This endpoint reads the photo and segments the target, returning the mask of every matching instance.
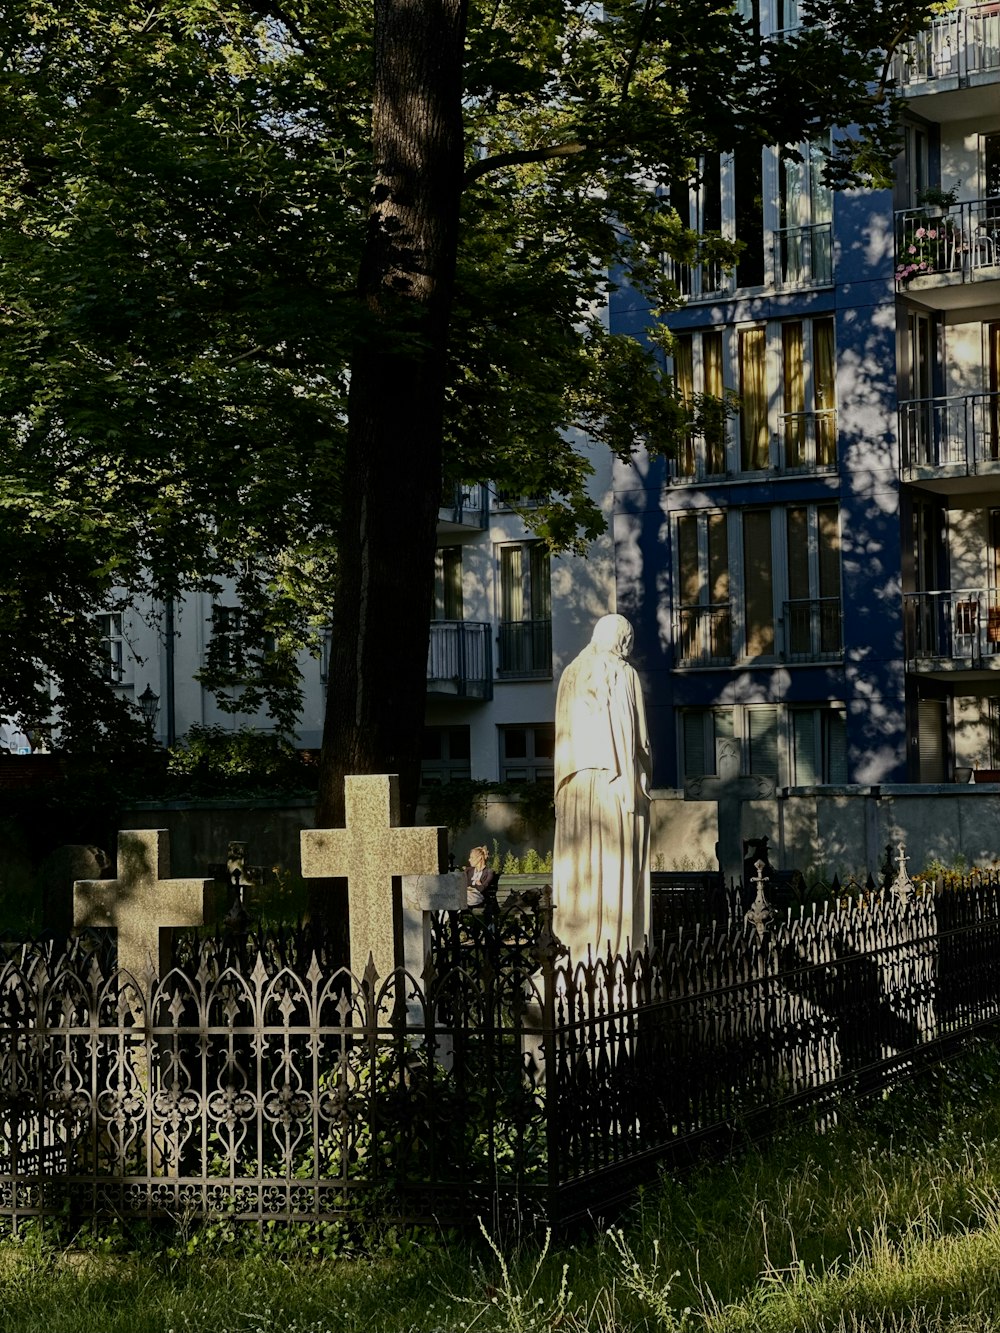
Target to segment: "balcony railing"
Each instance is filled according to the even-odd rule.
[[[904,598],[906,659],[908,667],[928,668],[938,664],[948,668],[980,669],[995,664],[1000,668],[1000,590],[980,588],[906,594]]]
[[[842,614],[841,600],[838,596],[809,599],[797,599],[784,602],[785,661],[797,663],[821,662],[839,659],[843,655]]]
[[[1000,8],[993,3],[955,11],[937,18],[928,29],[909,41],[895,58],[894,73],[898,84],[906,92],[931,91],[943,81],[954,78],[960,80],[1000,70]]]
[[[499,625],[499,652],[498,673],[503,676],[539,677],[550,676],[552,669],[552,623],[550,619],[503,622]]]
[[[926,209],[898,210],[895,216],[895,272],[897,287],[903,289],[915,283],[921,287],[1000,278],[1000,196],[994,195],[952,206],[946,213],[934,215]]]
[[[497,511],[517,511],[536,508],[545,501],[546,497],[542,494],[530,495],[525,495],[509,489],[495,491],[492,502],[492,508]]]
[[[676,639],[678,661],[681,666],[721,666],[730,665],[733,659],[732,638],[732,616],[729,604],[715,604],[711,605],[681,608],[679,613]]]
[[[720,478],[726,476],[727,464],[728,437],[725,427],[714,431],[711,436],[689,434],[682,442],[676,457],[669,462],[670,484],[698,483],[710,478]]]
[[[909,400],[899,403],[899,429],[903,475],[909,480],[943,479],[949,476],[969,476],[1000,471],[1000,393],[982,393]]]
[[[490,624],[458,621],[435,621],[431,623],[427,671],[428,694],[487,700],[492,697],[493,688],[491,628]]]
[[[779,469],[784,472],[834,471],[837,464],[837,409],[830,408],[814,412],[784,413],[779,420]]]
[[[783,287],[806,287],[828,285],[833,283],[833,257],[832,222],[825,222],[776,230],[774,234],[778,284]]]
[[[486,486],[479,484],[458,484],[444,493],[439,511],[439,522],[455,524],[466,527],[482,528],[486,526],[488,507]]]
[[[665,261],[665,274],[676,286],[680,295],[691,300],[696,300],[717,296],[727,288],[727,276],[721,263],[715,260],[705,262],[683,263],[667,257]]]

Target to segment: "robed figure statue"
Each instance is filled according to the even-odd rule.
[[[588,945],[595,955],[610,945],[613,953],[624,952],[627,943],[640,948],[650,927],[649,831],[650,751],[640,680],[627,660],[634,639],[631,624],[621,615],[606,615],[596,623],[590,644],[571,662],[562,675],[557,695],[555,754],[555,843],[553,873],[554,930],[569,949],[574,963],[586,961]]]

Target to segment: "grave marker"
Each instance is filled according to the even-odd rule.
[[[113,928],[117,931],[118,967],[130,973],[141,987],[154,976],[161,979],[170,967],[170,928],[201,926],[212,903],[213,880],[169,878],[169,833],[165,830],[127,830],[118,832],[117,879],[77,880],[74,884],[73,916],[75,929],[91,926]]]
[[[437,876],[447,860],[447,829],[435,827],[400,827],[398,776],[394,775],[348,776],[345,781],[346,827],[301,831],[301,865],[303,878],[348,878],[348,895],[351,971],[361,979],[371,954],[377,975],[384,979],[396,967],[394,878],[405,876]]]

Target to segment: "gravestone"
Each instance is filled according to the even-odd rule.
[[[171,879],[169,867],[169,833],[165,830],[125,830],[118,832],[117,879],[77,880],[74,885],[73,916],[75,928],[109,927],[117,931],[118,967],[128,972],[142,987],[154,977],[162,978],[170,967],[170,933],[171,928],[201,926],[212,909],[214,882],[208,879]]]
[[[378,977],[386,978],[397,964],[397,918],[403,932],[401,886],[393,886],[403,876],[437,876],[447,861],[447,829],[436,827],[400,827],[398,776],[394,775],[348,776],[345,781],[346,827],[301,831],[301,869],[304,878],[347,878],[351,971],[360,980],[371,956]]]
[[[464,910],[468,904],[465,872],[449,871],[441,874],[402,875],[403,966],[411,978],[420,984],[424,997],[424,1004],[420,1004],[415,997],[407,997],[408,1020],[411,1026],[423,1026],[429,1017],[426,1009],[427,993],[422,979],[426,961],[431,945],[431,916],[434,912]]]
[[[686,800],[714,800],[718,807],[718,831],[717,854],[727,892],[732,884],[740,882],[743,874],[743,843],[741,835],[741,811],[744,800],[769,799],[775,795],[776,785],[774,778],[761,775],[740,775],[740,742],[734,739],[728,738],[717,742],[717,775],[709,775],[688,779],[684,789]]]

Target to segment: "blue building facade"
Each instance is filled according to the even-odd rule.
[[[893,189],[831,193],[822,183],[817,145],[799,144],[801,162],[784,163],[769,149],[758,166],[727,159],[707,165],[680,205],[693,226],[719,224],[748,247],[733,275],[707,264],[675,270],[681,305],[666,318],[674,337],[671,371],[683,396],[730,401],[729,412],[705,415],[671,461],[642,456],[616,473],[614,519],[618,607],[636,624],[636,660],[644,676],[659,788],[715,772],[719,741],[737,739],[742,773],[771,777],[780,787],[941,781],[1000,766],[1000,451],[997,368],[1000,352],[1000,35],[995,11],[972,6],[948,16],[898,60],[897,79],[908,95],[906,142]],[[649,320],[638,295],[623,284],[611,301],[611,328],[642,337]]]

